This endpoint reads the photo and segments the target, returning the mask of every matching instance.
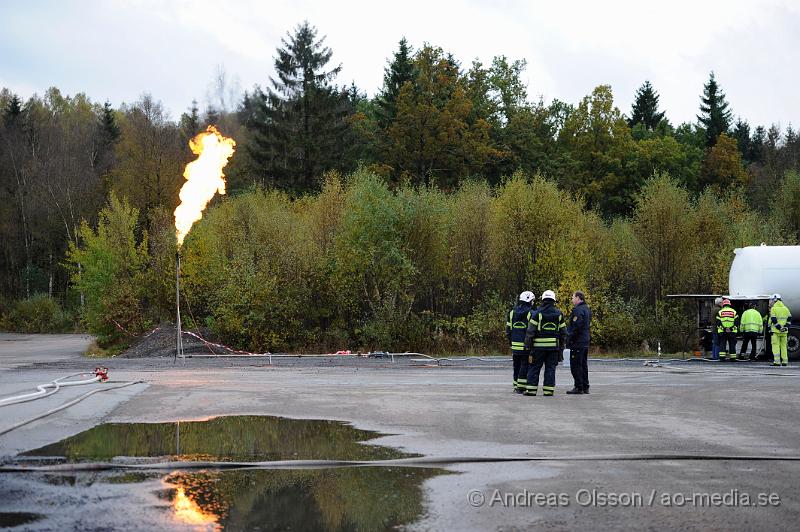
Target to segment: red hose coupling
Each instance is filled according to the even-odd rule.
[[[100,382],[103,382],[108,380],[108,368],[106,367],[96,367],[94,371],[95,376],[100,378]]]

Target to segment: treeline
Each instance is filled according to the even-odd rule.
[[[630,350],[661,341],[665,348],[683,349],[696,324],[680,303],[669,303],[663,296],[671,291],[724,292],[733,248],[767,241],[782,244],[790,230],[783,215],[785,204],[776,204],[764,217],[747,206],[740,195],[708,191],[696,198],[674,178],[662,173],[650,178],[635,197],[631,216],[606,223],[598,213],[586,210],[581,200],[539,175],[527,176],[519,172],[492,189],[484,180],[467,180],[450,194],[433,187],[405,185],[393,189],[382,177],[361,169],[344,179],[329,173],[320,193],[293,199],[282,191],[258,189],[228,198],[210,209],[189,235],[182,249],[182,278],[188,326],[206,328],[228,344],[258,351],[360,349],[423,350],[427,352],[496,352],[504,349],[503,315],[521,289],[554,289],[565,307],[573,290],[584,289],[595,312],[594,340],[599,345]],[[69,258],[77,288],[88,294],[84,320],[105,345],[122,343],[174,314],[174,228],[165,217],[145,237],[137,238],[139,212],[114,196],[95,230],[85,224],[80,232],[81,246],[72,246]],[[783,198],[800,192],[800,175],[790,172],[777,190]]]
[[[346,178],[341,186],[348,194],[368,176],[396,201],[411,196],[451,202],[478,186],[494,203],[512,182],[545,183],[571,203],[569,211],[549,211],[559,222],[592,219],[609,234],[628,231],[636,219],[646,181],[657,174],[685,195],[686,215],[695,220],[703,198],[717,198],[753,225],[735,229],[724,209],[694,228],[701,240],[723,245],[717,232],[738,233],[744,242],[796,243],[800,237],[800,194],[796,182],[800,145],[793,128],[752,126],[734,115],[713,73],[703,87],[697,123],[673,125],[659,105],[656,89],[644,82],[628,115],[615,108],[611,87],[602,84],[576,104],[531,99],[522,78],[526,62],[497,56],[490,65],[463,65],[443,49],[426,44],[415,50],[404,38],[388,62],[380,92],[370,99],[356,86],[343,87],[334,84],[340,69],[314,27],[305,22],[285,37],[275,56],[275,78],[232,101],[223,72],[217,79],[212,102],[201,112],[196,102],[176,121],[171,120],[159,102],[149,94],[117,109],[91,101],[86,95],[64,96],[55,88],[25,101],[4,88],[0,93],[0,179],[4,201],[0,203],[0,284],[3,296],[0,307],[8,326],[21,328],[20,310],[15,302],[41,294],[87,316],[96,294],[72,285],[65,259],[68,247],[85,250],[88,233],[79,226],[97,227],[100,209],[114,197],[135,211],[134,234],[150,275],[166,285],[157,289],[168,294],[170,260],[158,263],[161,251],[169,249],[171,214],[176,205],[183,167],[191,158],[187,140],[212,122],[239,147],[226,170],[232,199],[217,201],[209,214],[243,205],[270,212],[260,201],[282,201],[295,214],[326,197],[324,176],[337,172]],[[495,312],[523,288],[544,289],[527,271],[532,259],[556,261],[550,248],[539,248],[523,238],[508,240],[510,263],[482,259],[491,280],[477,281],[466,300],[436,286],[399,297],[428,332],[448,330],[436,320],[464,318],[480,312]],[[365,307],[335,305],[322,312],[328,320],[304,322],[303,331],[325,330],[351,343],[373,338],[366,324],[382,313],[374,301]],[[597,295],[643,305],[643,312],[655,313],[667,288],[663,283],[646,288],[603,271],[608,286],[582,278]],[[199,293],[202,320],[241,345],[281,348],[310,342],[289,332],[267,340],[222,330],[236,319],[214,320],[218,313]],[[134,292],[125,295],[141,313],[141,324],[169,318],[171,306],[157,294]],[[693,264],[721,289],[732,244],[726,240],[712,269],[706,262]],[[396,273],[400,284],[409,259],[393,255],[386,271]],[[665,244],[663,263],[686,260]],[[525,211],[543,208],[536,202],[521,206],[515,217],[525,220]],[[568,247],[574,242],[563,235],[547,246]],[[271,261],[263,254],[258,273],[265,276]],[[542,280],[559,287],[564,280],[554,273]],[[673,239],[673,229],[667,225],[654,235]],[[669,289],[683,291],[699,284],[669,284]],[[300,299],[291,304],[315,308],[314,300]],[[473,255],[469,275],[481,280]],[[415,288],[434,281],[426,277],[412,281]],[[334,317],[333,308],[348,308],[349,315]],[[369,214],[379,221],[388,214],[379,209]],[[290,237],[276,233],[275,240],[282,244]],[[209,231],[204,221],[194,231]],[[628,247],[614,252],[627,257]],[[488,221],[481,231],[491,233]]]

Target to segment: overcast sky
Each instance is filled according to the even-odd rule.
[[[384,67],[404,35],[416,49],[426,42],[450,51],[466,68],[476,57],[488,65],[496,54],[527,61],[526,80],[531,99],[541,96],[576,103],[599,84],[611,84],[617,106],[628,115],[636,88],[648,78],[661,96],[661,106],[673,124],[695,120],[703,85],[713,69],[734,113],[754,124],[800,125],[798,52],[800,48],[800,2],[788,0],[666,1],[629,0],[491,1],[368,1],[198,0],[188,1],[116,0],[74,1],[0,0],[0,87],[8,87],[25,99],[54,85],[69,95],[84,91],[93,101],[109,101],[115,106],[137,100],[143,92],[150,92],[176,118],[196,99],[205,107],[214,75],[222,66],[232,87],[242,91],[268,83],[280,38],[305,19],[318,28],[333,51],[332,64],[343,64],[338,84],[354,83],[371,96],[380,88]]]

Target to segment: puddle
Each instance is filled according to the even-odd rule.
[[[204,421],[161,423],[119,423],[103,424],[59,442],[23,454],[29,456],[63,456],[69,461],[106,461],[118,456],[133,457],[168,457],[179,460],[244,461],[298,460],[324,459],[329,460],[382,460],[415,456],[387,447],[359,443],[380,437],[379,433],[357,429],[343,422],[323,420],[299,420],[262,416],[227,416]]]
[[[181,522],[210,524],[222,529],[245,530],[387,530],[415,521],[423,512],[423,495],[421,486],[424,480],[440,474],[440,470],[407,468],[348,468],[346,469],[231,471],[203,474],[176,474],[166,477],[165,482],[175,487],[162,494],[170,498],[175,518]]]
[[[0,512],[0,527],[14,527],[34,522],[41,519],[43,516],[39,514],[20,512]]]
[[[449,472],[441,469],[378,466],[319,469],[283,469],[271,470],[241,469],[176,471],[166,474],[150,471],[121,472],[117,471],[16,474],[4,475],[0,488],[0,509],[31,510],[47,506],[53,510],[39,526],[46,529],[83,528],[85,516],[102,516],[92,526],[113,530],[125,530],[133,520],[146,529],[251,530],[394,530],[419,520],[425,513],[424,481]],[[25,454],[32,456],[62,456],[73,462],[103,461],[118,457],[170,457],[186,460],[243,461],[327,459],[356,460],[380,460],[414,456],[383,446],[362,444],[382,434],[360,430],[339,421],[297,420],[256,416],[219,417],[208,421],[155,424],[107,424]]]

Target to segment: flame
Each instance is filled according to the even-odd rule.
[[[200,133],[188,142],[192,151],[199,157],[187,165],[183,174],[186,180],[179,194],[181,203],[174,212],[178,247],[182,245],[184,239],[195,222],[201,219],[203,211],[216,192],[220,194],[225,194],[225,182],[222,170],[234,152],[235,143],[233,139],[222,136],[216,128],[210,125],[205,132]]]
[[[176,517],[183,522],[194,525],[208,525],[217,523],[217,516],[213,514],[204,512],[195,501],[186,496],[185,492],[183,487],[178,487],[175,498],[173,502]]]

